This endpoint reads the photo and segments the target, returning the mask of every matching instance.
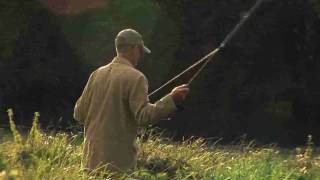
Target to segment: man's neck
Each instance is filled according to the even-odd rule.
[[[132,62],[134,61],[132,60],[128,57],[124,55],[120,54],[118,54],[117,57],[119,58],[126,59],[128,61],[135,67],[137,66],[136,63]]]

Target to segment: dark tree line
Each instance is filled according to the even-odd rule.
[[[152,55],[143,59],[140,68],[148,77],[151,91],[156,88],[219,45],[219,44],[255,1],[251,0],[184,0],[138,1],[121,0],[109,2],[106,7],[70,15],[59,16],[44,7],[37,1],[24,2],[16,1],[1,1],[0,70],[0,100],[2,117],[9,106],[15,109],[20,123],[30,124],[33,111],[41,111],[43,123],[65,126],[73,123],[72,114],[74,102],[81,92],[90,72],[94,69],[110,61],[114,55],[113,39],[117,32],[123,28],[132,27],[144,34],[148,45],[153,51]],[[171,121],[159,122],[160,126],[176,133],[177,137],[188,135],[211,137],[223,137],[227,142],[235,139],[244,134],[261,142],[278,142],[284,145],[303,144],[308,134],[312,134],[317,144],[320,137],[320,65],[319,61],[320,49],[320,3],[312,0],[282,0],[265,3],[226,48],[206,68],[195,81],[183,109],[174,115]],[[175,83],[177,84],[186,82],[191,74],[188,74]],[[153,101],[169,91],[174,84],[156,96]]]
[[[283,0],[263,4],[257,13],[231,43],[207,69],[198,80],[198,83],[194,85],[187,104],[187,109],[182,113],[177,114],[176,123],[172,128],[204,136],[221,136],[228,140],[232,140],[244,134],[264,142],[271,142],[275,141],[284,144],[304,143],[308,134],[312,134],[317,140],[320,134],[319,91],[319,21],[318,14],[310,2],[298,0]],[[177,53],[178,60],[187,57],[200,57],[218,44],[239,20],[241,16],[255,1],[203,1],[199,2],[191,1],[184,1],[180,5],[179,17],[183,17],[184,22],[181,27],[184,41],[180,43]],[[176,61],[170,72],[175,72],[176,68],[186,66],[193,62]]]

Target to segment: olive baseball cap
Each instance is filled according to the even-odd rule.
[[[141,45],[144,52],[148,54],[152,53],[151,52],[151,50],[144,45],[144,42],[142,38],[142,35],[136,31],[132,29],[125,29],[121,31],[120,31],[116,37],[115,40],[115,44],[116,46],[121,45]]]

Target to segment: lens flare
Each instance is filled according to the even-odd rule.
[[[38,0],[42,5],[57,15],[64,15],[80,13],[89,10],[103,7],[107,4],[107,0]]]

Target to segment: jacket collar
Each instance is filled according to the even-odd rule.
[[[135,66],[128,60],[122,57],[118,57],[116,56],[113,60],[112,62],[115,63],[128,65],[129,66],[135,68]]]

